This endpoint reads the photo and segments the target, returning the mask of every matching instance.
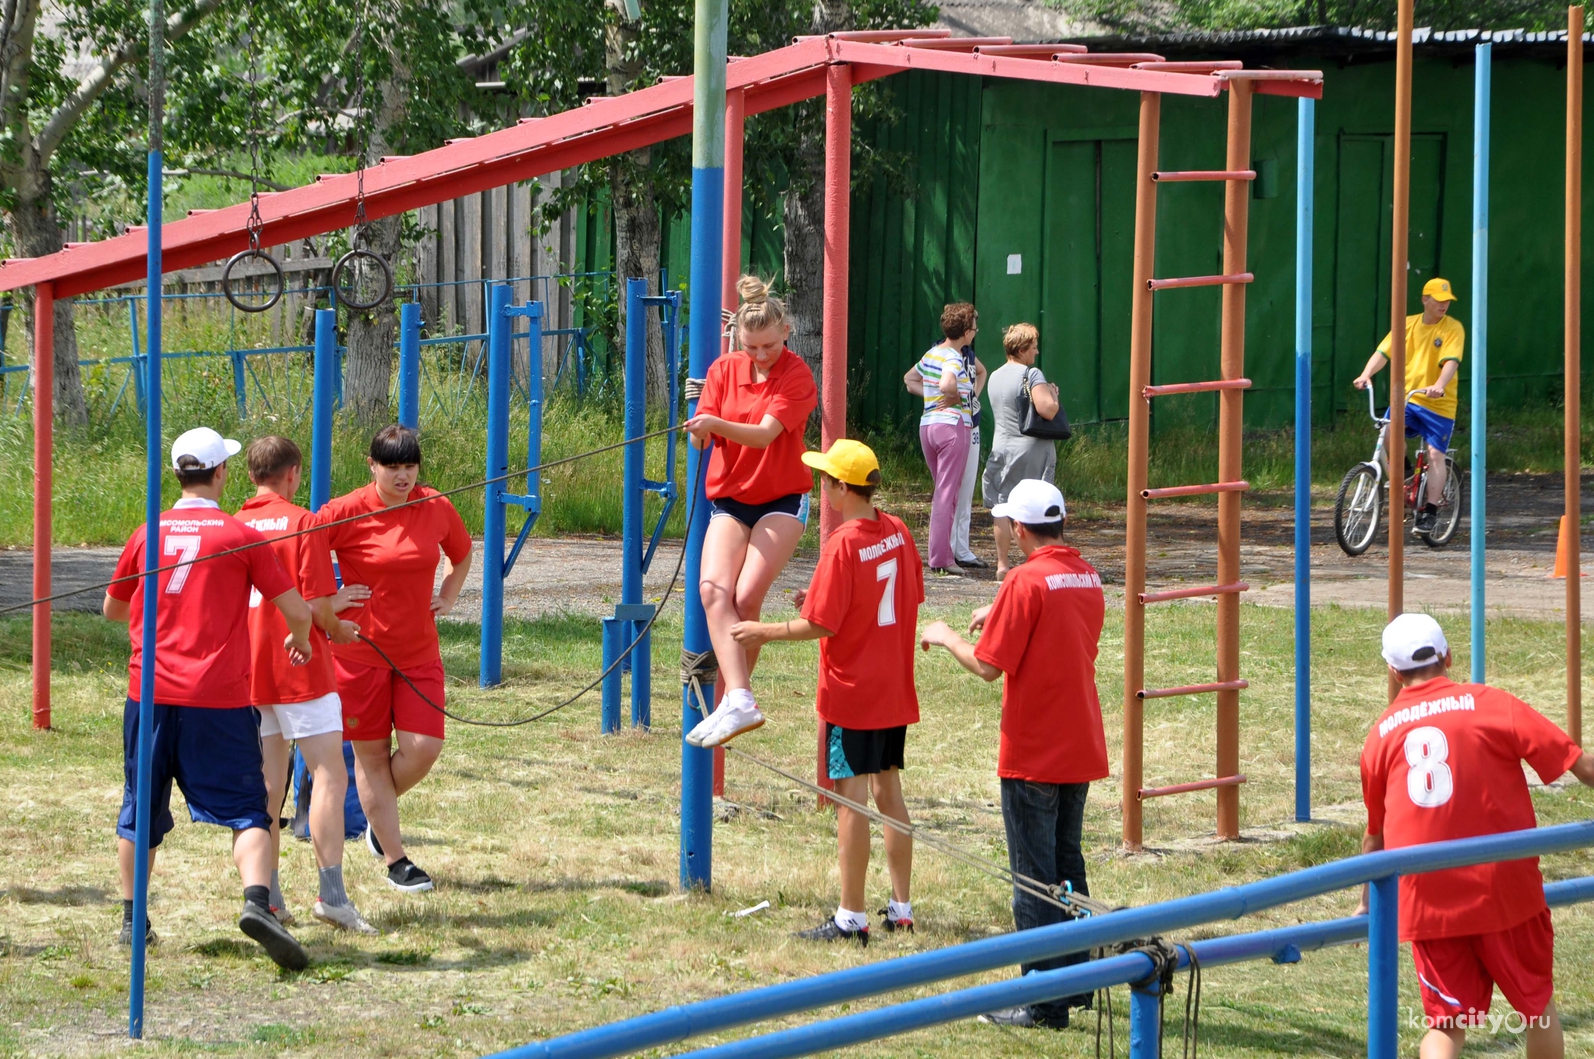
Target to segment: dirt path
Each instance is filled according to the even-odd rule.
[[[1562,496],[1560,477],[1517,475],[1490,479],[1488,498],[1491,529],[1486,578],[1490,614],[1555,619],[1564,616],[1564,582],[1550,579]],[[610,612],[619,595],[619,539],[600,537],[532,539],[506,586],[505,613],[524,618],[559,612],[599,615]],[[1153,507],[1149,524],[1149,581],[1153,586],[1211,583],[1216,575],[1216,505],[1170,504]],[[1250,602],[1288,607],[1294,605],[1293,509],[1287,494],[1247,497],[1242,541],[1242,575],[1251,585]],[[1313,603],[1382,608],[1386,601],[1387,548],[1379,543],[1359,558],[1346,557],[1332,539],[1332,492],[1315,489],[1312,530]],[[1447,548],[1432,550],[1413,537],[1406,549],[1406,598],[1408,609],[1465,610],[1469,607],[1469,523],[1466,519]],[[1121,600],[1124,536],[1122,505],[1096,509],[1070,522],[1069,537],[1103,573],[1111,599]],[[51,569],[57,591],[94,584],[111,576],[118,548],[57,548]],[[929,578],[927,602],[940,606],[988,602],[996,588],[991,570],[974,570],[970,578]],[[28,550],[0,550],[0,607],[28,601],[33,560]],[[656,599],[668,585],[680,554],[680,542],[664,541],[645,580],[646,598]],[[777,583],[771,603],[808,583],[817,555],[803,554],[794,559]],[[480,608],[480,542],[472,576],[455,613],[460,619],[477,620]],[[919,536],[924,534],[928,498],[912,498],[900,511]],[[989,517],[977,512],[974,532],[977,552],[992,558]],[[57,602],[59,609],[98,611],[101,595],[98,590]],[[1584,478],[1584,522],[1594,515],[1594,477]],[[1594,618],[1593,585],[1583,596],[1583,619]]]

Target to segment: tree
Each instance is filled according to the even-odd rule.
[[[52,32],[41,34],[42,0],[4,0],[0,5],[0,201],[16,251],[27,258],[47,255],[63,249],[58,196],[63,192],[59,177],[87,167],[142,188],[143,158],[139,98],[131,77],[147,46],[146,8],[129,0],[63,0],[49,10],[59,18]],[[55,303],[53,408],[62,421],[79,426],[87,422],[71,300],[62,298]],[[179,76],[204,63],[197,49],[181,47],[185,38],[220,6],[221,0],[194,0],[168,17],[165,35],[174,48],[169,69]],[[30,349],[35,326],[33,291],[21,295]],[[90,56],[84,72],[72,78],[66,72],[80,55]]]
[[[1224,31],[1316,25],[1350,26],[1386,30],[1396,29],[1396,4],[1371,0],[1070,0],[1065,5],[1073,16],[1125,33],[1152,34],[1191,30]],[[1443,30],[1484,28],[1565,29],[1566,6],[1546,0],[1416,0],[1414,25]]]

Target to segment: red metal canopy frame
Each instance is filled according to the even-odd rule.
[[[743,118],[811,98],[826,96],[826,208],[824,250],[822,424],[825,445],[845,434],[847,286],[851,107],[851,86],[913,69],[1027,81],[1214,98],[1242,80],[1254,93],[1322,98],[1322,73],[1303,70],[1245,70],[1235,61],[1169,63],[1152,54],[1090,53],[1073,44],[1014,46],[1009,38],[953,38],[944,30],[857,31],[797,39],[791,45],[756,56],[730,60],[727,69],[727,159],[740,172]],[[617,97],[594,98],[581,107],[548,117],[522,119],[516,126],[407,157],[385,158],[364,173],[364,206],[368,219],[386,217],[554,172],[691,133],[693,78],[681,77]],[[118,237],[69,246],[43,258],[0,260],[0,291],[35,287],[35,398],[34,599],[51,594],[52,403],[36,395],[53,393],[52,302],[146,277],[147,240],[140,225]],[[260,195],[261,245],[279,245],[349,227],[355,220],[356,176],[340,173],[296,189]],[[222,209],[198,212],[162,227],[162,266],[170,272],[225,259],[248,247],[248,202]],[[34,606],[32,671],[34,727],[50,727],[50,604]],[[727,195],[725,209],[740,231],[741,195]],[[733,284],[741,262],[727,254],[724,281]]]

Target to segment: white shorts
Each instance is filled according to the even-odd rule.
[[[343,720],[341,702],[337,692],[332,692],[315,699],[302,702],[259,706],[261,737],[280,736],[288,740],[295,740],[332,732],[343,732]]]

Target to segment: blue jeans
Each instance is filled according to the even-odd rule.
[[[1011,871],[1047,885],[1071,884],[1074,891],[1088,896],[1085,861],[1081,849],[1084,810],[1089,783],[1049,784],[1002,778],[1001,783],[1002,807]],[[1067,912],[1015,887],[1013,898],[1014,929],[1023,930],[1064,922],[1072,918]],[[1030,1006],[1034,1016],[1065,1023],[1069,1007],[1089,1007],[1092,998],[1087,994],[1061,998]],[[1051,970],[1088,961],[1090,954],[1083,952],[1021,966],[1022,972]]]

